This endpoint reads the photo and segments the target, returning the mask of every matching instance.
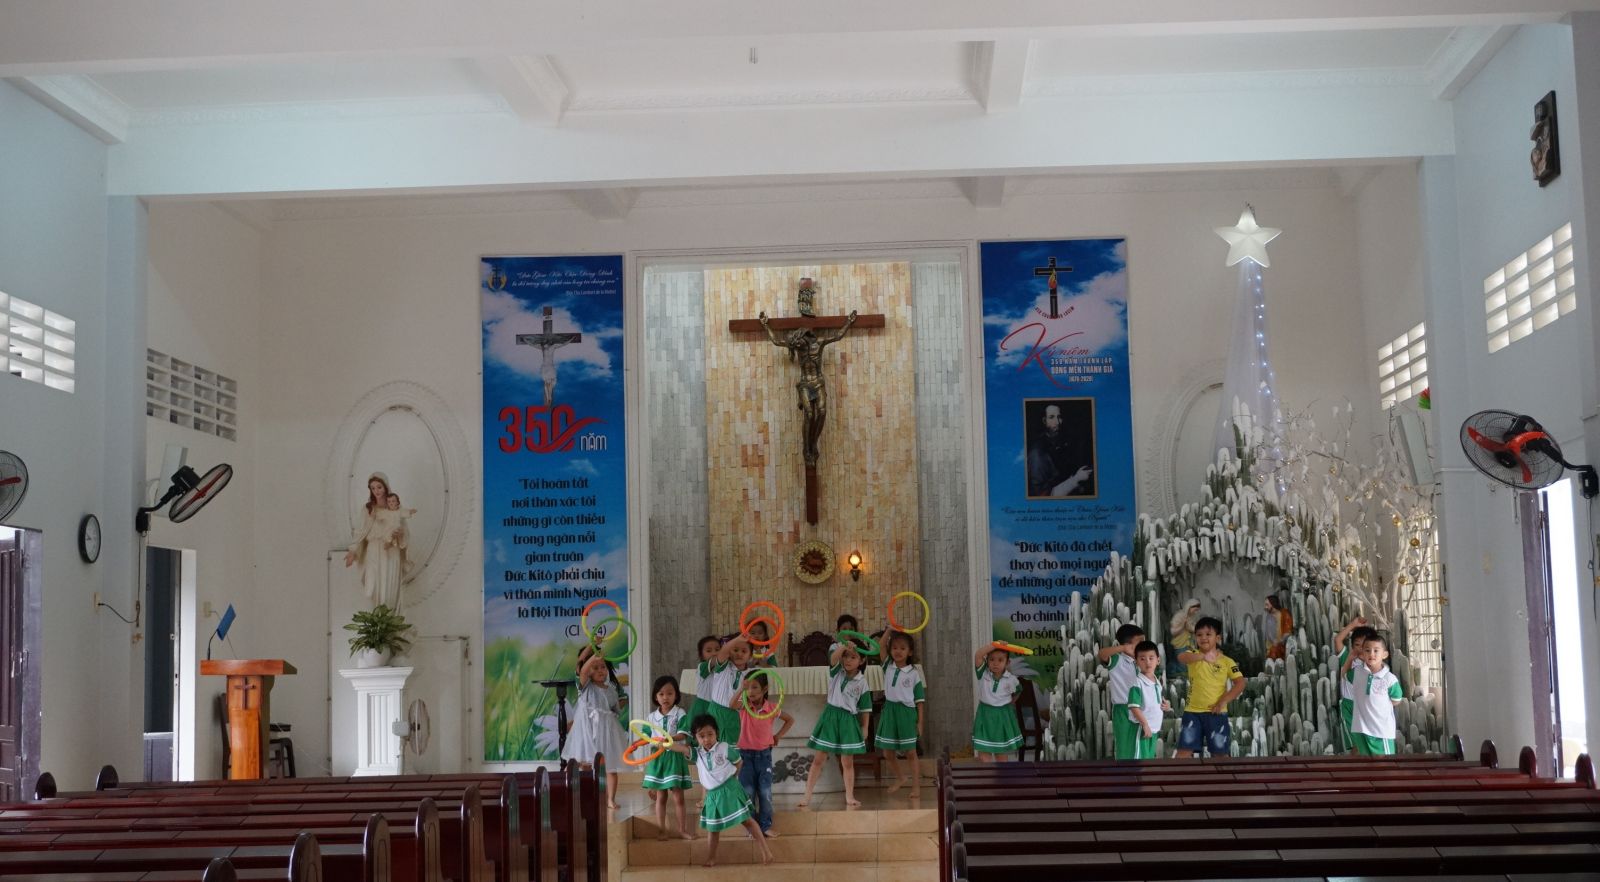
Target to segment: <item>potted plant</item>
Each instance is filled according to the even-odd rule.
[[[359,611],[354,614],[352,622],[345,625],[344,629],[356,635],[350,638],[351,655],[355,657],[358,669],[385,666],[394,654],[403,652],[409,648],[410,641],[406,635],[413,627],[402,616],[385,605],[381,604],[369,611]]]

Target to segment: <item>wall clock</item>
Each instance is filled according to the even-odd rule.
[[[28,471],[22,459],[9,451],[0,451],[0,522],[4,522],[20,506],[28,487]]]
[[[100,522],[95,514],[86,514],[80,523],[78,541],[80,554],[85,563],[95,563],[99,557],[102,545],[102,535]]]

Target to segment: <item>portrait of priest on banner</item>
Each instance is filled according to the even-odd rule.
[[[1052,398],[1024,400],[1025,466],[1028,498],[1093,498],[1097,496],[1095,449],[1094,400],[1090,398]]]

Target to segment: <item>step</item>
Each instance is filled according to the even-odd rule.
[[[768,841],[775,861],[787,863],[814,863],[820,860],[836,863],[861,863],[872,864],[937,861],[938,855],[935,833],[815,835],[786,834],[775,824],[781,835]],[[670,839],[666,841],[636,839],[628,844],[628,867],[680,865],[698,865],[705,860],[709,847],[709,838],[705,831],[700,831],[696,840]],[[759,862],[759,853],[754,844],[743,831],[723,831],[718,852],[718,862],[747,864]]]
[[[636,868],[626,868],[621,871],[620,882],[749,882],[753,877],[763,882],[812,882],[816,880],[837,880],[841,882],[939,882],[937,861],[926,863],[904,862],[880,864],[848,863],[777,863],[752,869],[749,864],[724,864],[719,852],[719,866],[708,868],[697,865]]]
[[[932,834],[937,834],[937,812],[933,808],[838,811],[806,811],[779,808],[773,812],[773,829],[780,834],[779,839],[793,836]],[[630,833],[633,840],[655,842],[658,831],[653,814],[642,812],[630,819]],[[693,825],[697,824],[697,814],[690,803],[687,810],[688,822]],[[669,830],[676,821],[669,806],[668,820]],[[704,837],[705,831],[697,829],[697,835]]]

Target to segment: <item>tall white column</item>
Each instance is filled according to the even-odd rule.
[[[406,681],[415,668],[386,666],[340,670],[340,674],[350,682],[357,694],[357,725],[355,731],[357,742],[357,766],[352,774],[356,776],[392,775],[401,774],[401,754],[403,746],[399,737],[394,734],[393,723],[404,719],[403,692]]]

